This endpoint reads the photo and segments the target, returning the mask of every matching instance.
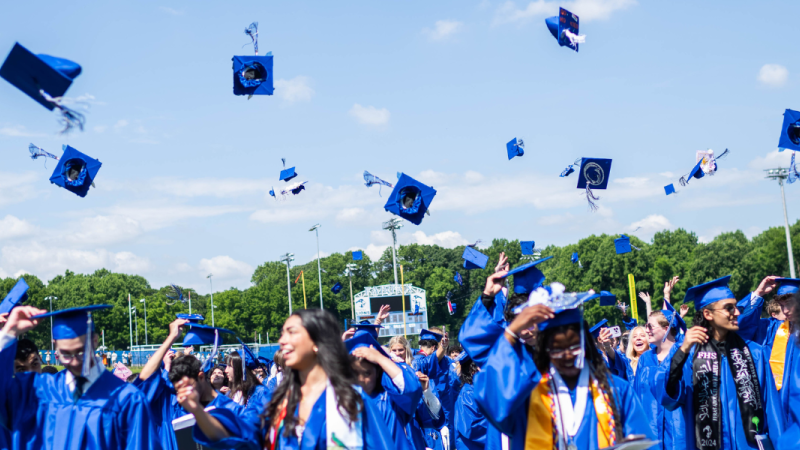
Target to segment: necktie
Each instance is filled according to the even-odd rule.
[[[83,388],[88,379],[79,375],[76,379],[76,384],[75,389],[73,393],[73,399],[74,403],[77,403],[83,393]]]

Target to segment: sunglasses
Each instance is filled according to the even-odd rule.
[[[546,349],[551,359],[556,359],[556,360],[569,358],[572,357],[576,357],[581,354],[582,350],[580,345],[576,345],[565,349]]]
[[[712,311],[725,311],[731,316],[735,315],[735,314],[737,310],[740,314],[742,312],[744,308],[739,308],[734,304],[729,303],[725,305],[722,308],[710,309]]]

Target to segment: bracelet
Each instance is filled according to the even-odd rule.
[[[519,336],[508,328],[507,326],[504,331],[508,333],[514,338],[517,340],[520,340]]]

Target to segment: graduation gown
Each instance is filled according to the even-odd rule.
[[[443,411],[440,410],[438,416],[434,417],[422,397],[419,402],[416,409],[414,419],[411,424],[411,431],[412,441],[417,450],[428,448],[435,450],[444,450],[442,438],[439,430],[446,425]],[[430,391],[438,398],[435,387]]]
[[[406,429],[412,421],[414,413],[422,395],[421,386],[415,374],[408,365],[402,364],[406,368],[401,367],[404,385],[402,393],[394,384],[392,380],[387,374],[383,373],[381,384],[372,395],[366,394],[371,398],[389,430],[393,440],[396,444],[394,448],[405,450],[414,450],[415,448],[412,442],[406,434]]]
[[[452,439],[454,427],[454,405],[461,386],[460,380],[456,377],[451,369],[451,365],[453,360],[445,356],[439,361],[435,352],[427,356],[420,355],[413,361],[415,369],[420,371],[426,375],[435,382],[435,388],[445,416],[445,420],[451,435],[451,448],[454,448],[454,439]]]
[[[737,450],[754,449],[748,443],[741,425],[741,419],[735,385],[726,356],[723,352],[720,359],[720,378],[721,420],[722,426],[721,437],[723,449]],[[784,417],[779,398],[769,366],[768,355],[764,353],[762,346],[752,341],[745,341],[752,355],[758,376],[764,408],[766,430],[775,449],[784,429]],[[667,387],[670,367],[667,367],[663,378],[659,379],[662,405],[669,411],[679,411],[683,416],[686,432],[684,449],[695,450],[695,417],[693,407],[693,359],[698,346],[694,346],[686,359],[683,369],[683,374],[674,397],[670,396]]]
[[[66,370],[56,374],[14,373],[14,360],[18,340],[14,339],[9,346],[0,351],[0,410],[5,415],[2,420],[14,434],[14,448],[35,450],[44,449],[104,450],[109,449],[161,449],[159,437],[156,431],[145,396],[141,391],[116,377],[109,371],[103,370],[99,377],[75,403],[66,382]]]
[[[482,371],[475,375],[474,391],[475,399],[488,420],[502,432],[511,437],[511,450],[524,450],[528,421],[529,400],[533,391],[541,380],[541,376],[532,359],[519,342],[513,345],[501,336],[492,350]],[[630,384],[618,377],[611,375],[609,383],[612,387],[620,414],[620,422],[623,427],[622,434],[626,436],[630,434],[644,434],[649,438],[654,438],[651,432],[642,408]],[[597,425],[597,416],[590,400],[575,438],[575,444],[582,450],[598,450]]]
[[[462,388],[455,404],[455,445],[457,450],[482,450],[486,447],[487,431],[487,426],[488,422],[480,410],[475,402],[473,386],[469,384],[465,384]]]
[[[665,374],[669,369],[672,358],[679,347],[678,343],[674,344],[663,362],[659,362],[655,350],[643,353],[638,361],[636,374],[633,380],[633,391],[638,395],[650,425],[651,430],[660,442],[659,446],[654,448],[666,450],[686,448],[686,436],[687,430],[683,415],[680,411],[669,411],[662,405],[661,400]]]

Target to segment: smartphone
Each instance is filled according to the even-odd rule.
[[[622,333],[621,334],[621,330],[619,326],[613,326],[615,327],[610,327],[611,333],[611,337],[616,338],[620,337]]]

